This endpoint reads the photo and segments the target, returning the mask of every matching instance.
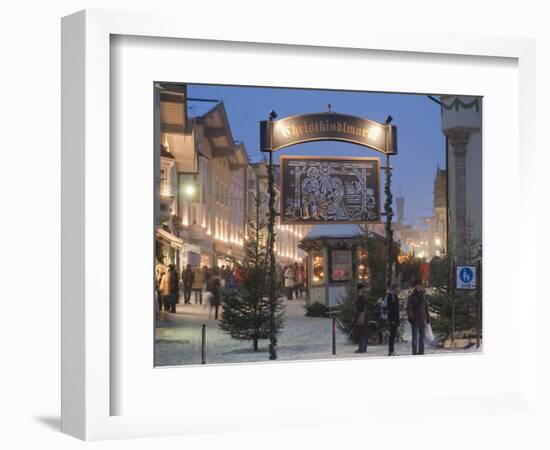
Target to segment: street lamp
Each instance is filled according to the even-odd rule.
[[[199,193],[200,191],[198,182],[192,181],[191,181],[182,185],[181,189],[185,198],[188,200],[195,202],[198,202],[199,198]]]
[[[186,194],[190,197],[192,197],[195,192],[195,187],[192,185],[187,185],[189,186],[185,186],[184,190]]]

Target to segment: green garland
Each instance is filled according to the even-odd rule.
[[[449,105],[445,104],[443,100],[441,100],[441,104],[444,109],[448,110],[452,110],[454,107],[455,111],[459,111],[459,107],[461,107],[465,109],[470,109],[475,107],[477,113],[479,113],[480,104],[479,103],[479,99],[477,99],[477,98],[472,101],[468,103],[463,102],[460,98],[455,98],[455,100]]]
[[[386,180],[384,189],[385,197],[386,197],[384,205],[386,216],[386,284],[387,288],[391,287],[392,281],[393,255],[393,233],[392,224],[393,210],[392,205],[393,201],[393,197],[391,189],[391,182],[392,174],[388,158],[386,170]]]

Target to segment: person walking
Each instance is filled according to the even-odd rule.
[[[158,311],[162,311],[163,303],[163,299],[161,291],[161,282],[166,273],[166,269],[165,266],[160,263],[156,265],[156,288],[158,307]]]
[[[289,265],[286,269],[284,273],[285,280],[285,284],[286,296],[288,300],[292,300],[295,282],[295,274],[293,268]]]
[[[219,309],[221,302],[222,290],[220,278],[219,276],[213,276],[211,286],[210,307],[209,318],[211,318],[212,310],[214,310],[214,319],[218,321]]]
[[[388,356],[398,356],[394,347],[398,329],[400,324],[400,317],[399,300],[398,296],[400,289],[399,283],[393,282],[387,293],[386,300],[386,306],[387,318],[389,326],[389,338],[388,342],[389,346],[388,351]]]
[[[219,275],[221,286],[222,288],[225,287],[226,277],[226,266],[224,265],[222,265],[220,270]]]
[[[233,272],[233,278],[236,286],[238,289],[243,281],[243,273],[241,267],[236,265]]]
[[[425,330],[431,319],[429,313],[428,306],[424,294],[425,290],[421,280],[414,281],[413,291],[408,298],[407,305],[407,314],[412,330],[412,355],[424,354],[424,346]]]
[[[164,311],[169,311],[170,281],[170,267],[168,267],[161,277],[159,284],[159,289],[162,302],[161,309],[164,309]]]
[[[179,279],[176,267],[174,264],[169,264],[167,273],[162,277],[160,285],[163,302],[164,310],[174,313],[176,312],[175,306],[178,301],[179,295]]]
[[[357,285],[357,294],[355,304],[355,309],[354,324],[357,337],[358,348],[354,353],[367,353],[368,333],[368,327],[366,303],[366,299],[364,291],[365,285],[360,282]]]
[[[195,304],[202,304],[202,273],[201,269],[198,264],[193,271],[193,280],[191,290],[194,294]]]
[[[299,263],[295,263],[293,268],[295,276],[294,292],[297,299],[302,299],[303,283],[302,273],[298,264]]]
[[[205,292],[208,290],[208,286],[210,275],[211,277],[210,269],[205,265],[203,265],[201,272],[202,291]]]
[[[186,269],[182,273],[182,281],[184,293],[184,304],[190,304],[191,291],[194,278],[194,273],[192,269],[190,264],[187,264]]]

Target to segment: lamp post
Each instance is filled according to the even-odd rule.
[[[392,177],[390,162],[390,155],[386,153],[386,162],[385,173],[386,177],[385,188],[385,202],[384,204],[386,220],[386,287],[389,289],[392,283],[393,253],[393,234],[392,223],[393,211],[392,207],[393,197],[391,189],[391,175]],[[385,121],[385,125],[389,125],[393,119],[389,115]]]
[[[275,256],[274,252],[275,230],[275,193],[274,184],[273,161],[273,152],[269,151],[269,162],[267,167],[268,175],[268,193],[269,197],[268,206],[268,248],[269,270],[269,342],[269,360],[277,360],[277,352],[276,348],[277,344],[276,333],[275,315],[276,303],[275,268]],[[272,111],[269,116],[269,120],[272,121],[277,117],[276,113]]]

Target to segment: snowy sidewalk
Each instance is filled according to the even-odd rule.
[[[191,365],[201,364],[201,325],[206,324],[206,364],[225,363],[268,362],[267,340],[260,341],[260,352],[253,352],[251,342],[237,341],[221,331],[209,306],[192,304],[186,305],[179,303],[174,314],[161,312],[156,323],[155,366]],[[277,352],[279,361],[322,359],[333,359],[345,357],[375,357],[387,356],[387,345],[369,345],[367,354],[355,354],[356,346],[348,342],[346,336],[337,330],[336,339],[336,355],[332,355],[332,320],[328,318],[320,318],[306,317],[304,308],[305,302],[300,300],[284,301],[286,314],[285,325],[278,336]],[[403,356],[412,354],[410,344],[399,342],[396,346],[396,352]],[[450,349],[441,349],[428,346],[425,354],[450,353]]]

